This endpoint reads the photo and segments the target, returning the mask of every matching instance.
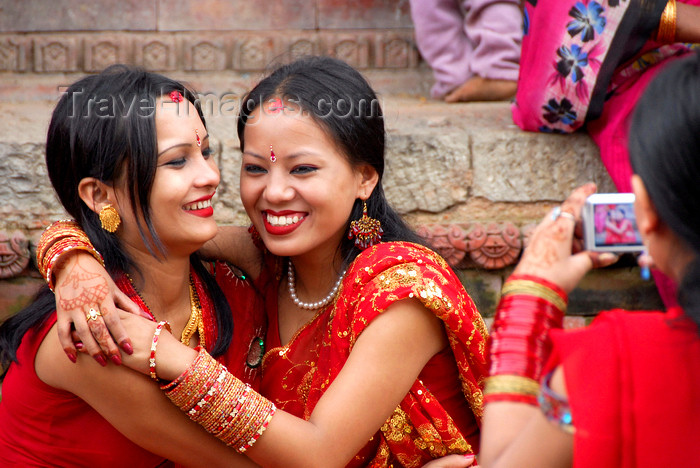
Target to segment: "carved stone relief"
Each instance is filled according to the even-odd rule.
[[[0,279],[12,278],[18,276],[28,266],[30,257],[29,242],[24,234],[18,230],[10,233],[0,229]]]

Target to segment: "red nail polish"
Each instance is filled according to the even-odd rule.
[[[82,350],[84,346],[82,342],[79,342],[75,343],[75,345],[76,349],[81,350]]]
[[[121,344],[121,348],[128,354],[131,355],[133,354],[133,349],[130,343],[129,342],[125,342]]]
[[[122,363],[121,357],[118,355],[110,355],[110,359],[113,360],[111,361],[117,365],[121,365]]]
[[[77,361],[77,358],[75,354],[71,352],[67,352],[69,353],[66,353],[68,358],[74,363],[78,362]]]
[[[95,355],[95,359],[101,366],[105,367],[107,364],[105,357],[101,355],[97,355],[96,357]]]

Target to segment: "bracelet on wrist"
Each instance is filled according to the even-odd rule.
[[[570,434],[574,433],[575,429],[568,399],[551,389],[551,380],[553,371],[548,374],[543,379],[538,397],[538,401],[540,408],[546,419],[554,424],[564,431]]]
[[[229,373],[224,366],[215,360],[202,348],[198,347],[198,355],[188,369],[174,381],[161,387],[169,399],[192,419],[209,432],[239,452],[244,452],[254,444],[266,429],[276,410],[275,405]]]
[[[165,321],[160,321],[156,326],[153,337],[150,350],[149,365],[149,369],[150,375],[152,379],[158,381],[156,370],[156,350],[160,335],[163,328],[165,328],[169,333],[171,330],[169,322]]]
[[[538,277],[530,275],[511,275],[502,287],[502,297],[510,295],[531,295],[548,301],[562,312],[566,311],[568,300],[567,294],[558,285]]]
[[[37,266],[42,276],[46,281],[52,291],[54,290],[53,273],[56,264],[59,258],[64,254],[72,250],[83,250],[89,253],[104,266],[104,260],[101,254],[95,249],[87,236],[76,222],[72,220],[62,220],[53,223],[45,230],[37,246]]]
[[[496,375],[487,378],[484,390],[484,404],[503,401],[524,403],[535,406],[538,404],[537,399],[540,389],[538,382],[530,378],[517,375]]]
[[[662,13],[659,23],[659,25],[653,36],[654,40],[661,43],[668,44],[674,43],[676,40],[677,16],[677,5],[676,0],[669,0],[666,5]]]
[[[494,376],[507,375],[524,377],[538,383],[551,350],[551,342],[548,331],[555,328],[561,328],[567,300],[566,293],[556,285],[540,278],[528,275],[512,275],[504,286],[492,328],[489,357],[490,361],[490,375]],[[526,398],[528,403],[534,404],[535,393]]]

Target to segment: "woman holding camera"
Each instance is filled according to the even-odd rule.
[[[638,104],[629,136],[637,223],[644,242],[657,268],[680,284],[678,300],[681,305],[663,312],[628,312],[617,310],[601,313],[589,328],[564,332],[560,330],[568,294],[589,269],[614,262],[614,255],[587,252],[571,255],[573,232],[586,198],[596,190],[592,183],[580,188],[539,225],[517,268],[504,286],[493,328],[491,351],[491,374],[484,389],[486,405],[480,462],[485,467],[524,466],[551,467],[577,466],[614,467],[700,467],[700,433],[695,426],[700,414],[700,211],[698,207],[700,167],[697,154],[700,143],[700,57],[695,55],[672,64],[656,78]]]
[[[514,123],[524,130],[538,132],[568,134],[584,128],[600,150],[601,159],[619,192],[631,192],[630,179],[632,172],[630,164],[628,134],[631,116],[644,90],[656,74],[675,61],[691,53],[695,43],[700,43],[700,0],[600,0],[583,2],[578,0],[525,0],[524,5],[524,31],[518,88],[512,111]],[[665,306],[675,305],[675,284],[656,270],[654,277]]]

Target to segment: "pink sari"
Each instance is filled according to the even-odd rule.
[[[518,89],[512,111],[514,122],[523,130],[539,132],[566,134],[585,128],[599,148],[602,160],[619,192],[631,192],[630,178],[632,174],[628,151],[628,132],[631,114],[648,83],[665,65],[691,52],[691,47],[683,44],[660,45],[650,39],[668,0],[526,0],[524,11],[524,32]],[[675,286],[662,274],[654,274],[664,303],[668,306],[675,305]],[[700,0],[683,0],[686,4],[700,5]]]

